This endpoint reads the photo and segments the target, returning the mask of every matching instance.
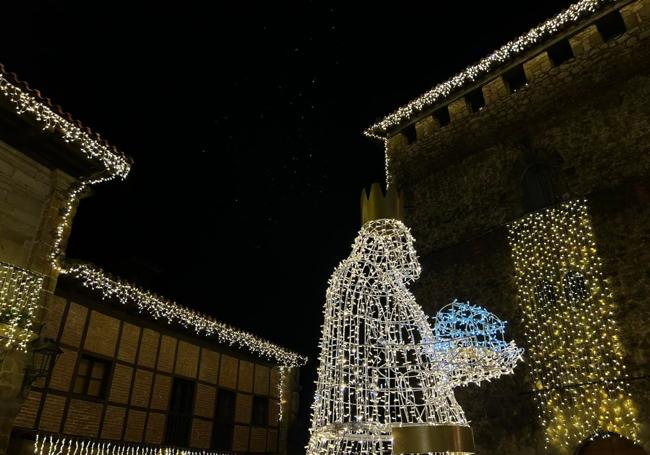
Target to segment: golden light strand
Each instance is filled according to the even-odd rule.
[[[0,262],[0,329],[1,327],[0,337],[5,348],[14,348],[26,352],[27,344],[30,340],[32,333],[30,329],[35,318],[44,278],[35,274],[12,265]]]
[[[528,344],[540,421],[545,431],[546,446],[572,448],[593,435],[615,432],[636,442],[638,430],[635,408],[627,386],[622,346],[614,316],[615,304],[602,276],[602,262],[598,255],[585,199],[569,202],[528,215],[509,226],[509,237],[526,337]]]

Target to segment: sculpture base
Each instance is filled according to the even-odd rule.
[[[393,441],[392,447],[394,454],[444,453],[448,452],[455,453],[474,453],[475,451],[472,429],[468,426],[452,425],[415,425],[411,426],[396,426],[391,429]]]

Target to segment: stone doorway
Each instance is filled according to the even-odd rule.
[[[576,451],[576,455],[648,455],[644,449],[634,444],[629,440],[618,435],[613,434],[603,438],[599,438],[592,441],[587,441]]]

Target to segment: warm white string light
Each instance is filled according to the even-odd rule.
[[[185,326],[191,326],[199,333],[203,333],[207,336],[214,335],[221,342],[242,346],[259,355],[276,360],[281,364],[287,366],[300,366],[306,362],[306,358],[257,337],[249,333],[236,329],[131,285],[113,280],[97,269],[78,265],[68,266],[61,261],[64,251],[64,238],[72,223],[73,214],[80,197],[89,186],[108,181],[118,177],[124,179],[130,170],[130,163],[124,156],[106,145],[92,138],[82,129],[64,118],[42,102],[37,97],[14,85],[0,70],[0,91],[16,108],[18,114],[31,113],[36,120],[42,123],[44,129],[59,131],[66,142],[76,143],[88,158],[101,160],[105,167],[105,172],[82,179],[73,185],[66,196],[60,221],[57,226],[50,255],[50,260],[54,269],[60,272],[81,278],[85,284],[102,289],[105,295],[117,295],[121,302],[132,300],[142,309],[148,310],[155,318],[166,317],[169,323],[178,322]],[[16,326],[12,323],[9,338],[12,343]],[[18,304],[12,311],[19,312],[23,304]],[[41,295],[38,291],[30,297],[35,300]]]
[[[111,277],[101,270],[88,264],[77,263],[68,265],[61,273],[69,275],[80,280],[81,284],[89,288],[101,291],[104,298],[112,298],[124,304],[131,302],[137,306],[140,311],[145,311],[155,319],[163,318],[170,324],[177,323],[207,337],[215,337],[218,342],[241,347],[247,349],[253,353],[275,361],[280,365],[291,367],[296,367],[306,364],[307,358],[245,331],[238,329],[169,300],[142,289],[134,285]]]
[[[504,324],[482,308],[454,301],[437,315],[435,332],[407,286],[419,276],[420,268],[413,245],[414,239],[402,222],[391,219],[379,219],[365,223],[355,241],[351,255],[338,266],[329,281],[324,311],[316,392],[312,408],[312,422],[310,440],[306,450],[309,455],[370,454],[390,454],[392,449],[391,429],[398,426],[421,425],[446,425],[469,426],[464,414],[454,395],[453,387],[481,381],[509,373],[520,358],[521,350],[502,339]]]
[[[60,133],[65,142],[77,144],[81,152],[90,159],[99,160],[110,174],[125,178],[130,170],[130,164],[126,157],[113,148],[92,137],[79,126],[69,121],[59,114],[53,111],[51,107],[45,104],[35,96],[12,83],[0,69],[0,93],[8,99],[15,107],[18,114],[30,113],[40,123],[44,130],[51,130]]]
[[[533,28],[526,33],[511,41],[501,47],[475,64],[468,67],[448,80],[441,83],[422,95],[406,104],[365,130],[364,135],[379,139],[385,139],[386,132],[448,96],[453,92],[472,83],[495,68],[542,41],[547,39],[560,30],[590,14],[607,4],[613,3],[617,0],[581,0],[545,22]]]
[[[31,272],[12,265],[0,262],[0,323],[6,326],[0,334],[5,348],[15,348],[22,351],[26,351],[27,345],[33,335],[30,329],[36,314],[43,284],[43,278]]]
[[[614,318],[615,304],[602,276],[602,260],[598,256],[586,200],[571,201],[528,215],[509,226],[509,238],[515,269],[519,299],[529,349],[539,411],[539,418],[546,432],[546,445],[570,448],[595,435],[614,432],[635,441],[639,432],[635,407],[628,389],[622,347],[616,322]]]
[[[50,260],[53,268],[58,271],[62,271],[61,259],[64,254],[64,238],[67,231],[72,225],[74,211],[81,194],[90,186],[112,180],[114,175],[102,173],[100,174],[84,178],[75,183],[69,190],[66,196],[63,208],[63,213],[55,230],[55,234],[50,254]]]
[[[126,157],[99,140],[92,137],[83,129],[56,112],[38,96],[14,84],[0,66],[0,95],[4,96],[15,108],[18,115],[28,114],[42,125],[43,129],[59,133],[65,142],[78,145],[79,149],[87,158],[100,161],[106,170],[100,175],[83,179],[74,185],[65,199],[62,216],[56,228],[50,258],[54,269],[60,269],[59,261],[62,254],[64,235],[72,220],[72,214],[81,193],[90,185],[110,180],[117,177],[125,178],[130,169],[130,164]],[[9,330],[5,330],[6,348],[15,347],[23,351],[30,336],[28,330],[32,326],[44,279],[9,265],[1,265],[2,270],[0,277],[2,287],[0,309],[5,315],[10,312]],[[17,336],[19,324],[23,330]]]
[[[157,445],[151,445],[131,443],[115,441],[93,440],[87,440],[68,437],[61,437],[57,435],[37,433],[35,438],[34,451],[34,455],[226,455],[228,452],[220,452],[207,450],[187,449],[171,447],[161,447]]]
[[[278,387],[278,395],[279,405],[278,420],[282,422],[283,416],[283,410],[285,403],[285,393],[284,389],[286,381],[286,377],[290,370],[290,368],[283,366],[279,366],[279,379],[277,387]]]

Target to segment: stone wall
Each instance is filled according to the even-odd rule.
[[[409,144],[401,133],[388,140],[391,181],[404,191],[407,209],[405,221],[412,229],[423,264],[423,276],[416,285],[416,297],[430,315],[456,297],[486,306],[509,323],[508,336],[525,346],[505,225],[525,214],[523,175],[528,166],[537,162],[547,165],[556,202],[573,197],[587,197],[606,282],[612,291],[634,397],[639,413],[646,450],[650,441],[650,403],[648,323],[650,315],[650,90],[650,1],[630,2],[620,11],[628,32],[605,42],[594,25],[567,38],[576,56],[555,67],[543,48],[522,64],[529,83],[512,94],[500,75],[482,85],[486,106],[479,111],[467,113],[462,102],[451,101],[455,112],[448,125],[441,127],[427,117],[416,122],[417,140]],[[513,376],[479,387],[469,387],[458,390],[458,397],[472,423],[480,453],[521,454],[545,453],[533,398],[529,366],[525,364]]]
[[[37,332],[43,317],[43,308],[47,307],[59,273],[52,269],[49,255],[54,240],[55,230],[61,220],[61,209],[64,205],[68,191],[75,180],[64,172],[54,169],[49,169],[23,154],[0,140],[0,261],[26,270],[43,278],[43,289],[37,310],[32,319],[31,331]],[[7,350],[3,348],[0,353],[0,454],[5,453],[13,425],[13,420],[23,400],[22,392],[25,370],[30,361],[30,355],[17,349]],[[65,232],[65,241],[69,232]]]
[[[21,267],[33,270],[44,275],[50,274],[50,262],[48,258],[54,235],[54,227],[58,225],[60,218],[59,210],[62,206],[68,190],[75,180],[61,171],[49,169],[17,151],[0,140],[0,260]]]

